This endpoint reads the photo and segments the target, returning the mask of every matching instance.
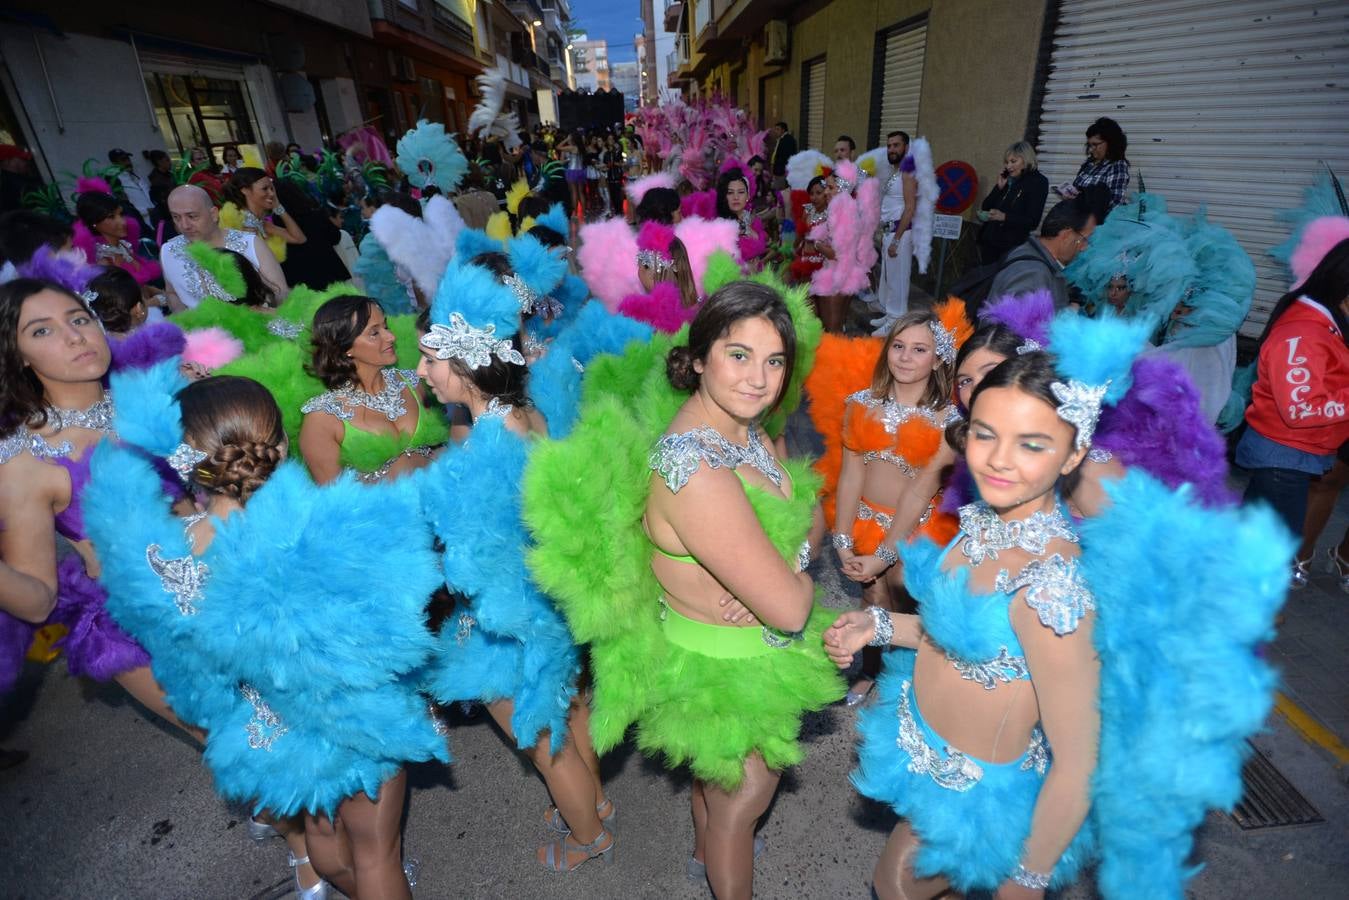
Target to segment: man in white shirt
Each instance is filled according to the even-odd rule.
[[[876,334],[885,335],[895,320],[907,313],[913,253],[912,221],[917,205],[917,184],[913,159],[909,155],[909,137],[904,131],[894,131],[887,135],[886,156],[890,171],[883,185],[880,211],[882,238],[878,294],[881,305],[881,316],[872,322]]]
[[[289,289],[279,264],[266,243],[249,232],[220,228],[218,210],[205,190],[195,185],[182,185],[171,191],[168,200],[169,211],[179,235],[165,244],[161,253],[161,260],[171,310],[177,311],[197,306],[205,296],[212,296],[231,303],[237,299],[224,290],[212,275],[195,262],[186,251],[187,245],[199,240],[217,248],[232,250],[242,255],[250,262],[273,293],[278,305],[287,296]]]
[[[108,152],[109,162],[121,169],[118,179],[127,201],[137,212],[142,220],[148,223],[155,203],[151,200],[148,181],[135,172],[130,154],[123,149],[115,148]]]

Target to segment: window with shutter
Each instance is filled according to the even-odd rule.
[[[824,124],[824,102],[826,86],[826,59],[822,56],[803,63],[802,86],[802,104],[801,149],[818,145],[823,140]]]
[[[879,146],[890,131],[902,130],[912,135],[916,134],[925,57],[927,23],[925,17],[917,22],[908,22],[883,31],[877,36],[870,143]]]

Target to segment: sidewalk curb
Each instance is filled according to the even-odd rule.
[[[1335,760],[1335,769],[1342,769],[1349,765],[1349,748],[1333,733],[1302,707],[1282,692],[1277,692],[1275,700],[1275,709],[1288,724],[1305,740],[1328,752]]]

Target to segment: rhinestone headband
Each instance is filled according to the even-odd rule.
[[[1022,355],[1033,352],[1037,352],[1043,350],[1042,346],[1039,342],[1032,338],[1027,338],[1023,343],[1016,348],[1017,355]]]
[[[674,264],[673,260],[663,255],[658,251],[649,249],[638,250],[636,257],[639,267],[646,267],[658,272],[673,269]]]
[[[521,313],[528,313],[533,310],[538,299],[538,295],[520,276],[512,274],[503,277],[502,281],[515,294]]]
[[[1054,381],[1050,386],[1054,395],[1059,402],[1057,412],[1061,419],[1075,426],[1077,431],[1075,445],[1078,450],[1090,446],[1101,412],[1103,399],[1111,381],[1107,379],[1103,384],[1092,386],[1072,379],[1066,384]]]
[[[208,458],[208,454],[184,442],[178,444],[165,460],[185,482],[189,480],[194,469],[202,462]]]
[[[483,329],[477,329],[468,324],[460,313],[451,313],[449,326],[434,323],[420,341],[421,345],[434,351],[437,359],[461,359],[471,370],[489,366],[494,355],[502,361],[524,366],[526,360],[508,339],[495,338],[495,324],[489,324]]]
[[[953,364],[957,356],[956,337],[953,329],[949,329],[939,321],[933,319],[928,324],[933,335],[936,355],[943,363]]]

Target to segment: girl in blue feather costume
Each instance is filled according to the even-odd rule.
[[[521,514],[519,492],[532,437],[547,434],[547,422],[526,396],[527,369],[520,330],[521,315],[530,299],[543,295],[534,271],[513,253],[511,276],[525,284],[506,282],[498,270],[467,261],[474,256],[461,250],[446,272],[431,308],[429,329],[421,339],[422,360],[417,369],[441,402],[465,405],[475,423],[467,439],[412,476],[428,521],[445,547],[442,561],[446,586],[466,602],[442,627],[438,654],[428,673],[429,689],[439,702],[481,700],[496,723],[534,762],[556,806],[544,816],[564,837],[538,850],[539,861],[555,872],[569,871],[593,858],[611,859],[614,841],[605,823],[614,809],[603,793],[581,703],[573,703],[579,666],[571,632],[551,602],[535,585],[524,565],[528,542]],[[553,258],[544,250],[534,260],[546,267]]]
[[[1091,443],[1102,406],[1127,375],[1139,342],[1115,319],[1074,330],[1075,341],[1054,340],[1057,359],[1031,349],[995,366],[973,392],[962,450],[982,501],[961,508],[961,534],[944,550],[924,540],[903,548],[906,585],[920,601],[919,616],[853,611],[841,616],[824,640],[841,667],[864,645],[891,646],[876,703],[860,717],[860,764],[852,779],[862,793],[891,804],[902,817],[875,870],[875,889],[882,899],[934,897],[946,890],[997,890],[999,898],[1035,898],[1072,882],[1083,867],[1099,857],[1098,884],[1105,898],[1181,898],[1194,831],[1210,807],[1229,807],[1241,796],[1240,768],[1246,737],[1259,728],[1271,706],[1274,675],[1254,651],[1272,636],[1272,618],[1282,600],[1290,541],[1266,511],[1252,513],[1201,504],[1188,485],[1173,490],[1138,468],[1107,487],[1109,503],[1079,529],[1065,514],[1059,492],[1069,490]]]
[[[185,386],[169,361],[143,372],[114,377],[127,399],[116,412],[124,440],[167,460],[207,497],[205,512],[182,520],[173,515],[154,469],[128,447],[104,444],[95,452],[85,518],[104,568],[110,614],[145,645],[172,708],[206,732],[205,758],[221,795],[283,817],[304,814],[304,840],[315,869],[349,896],[411,897],[401,866],[399,831],[405,788],[404,762],[449,759],[447,743],[414,683],[436,647],[424,623],[426,599],[440,581],[429,530],[418,516],[416,496],[407,485],[363,486],[349,475],[317,488],[299,463],[287,462],[282,416],[265,388],[250,379],[217,376]],[[303,889],[297,874],[296,888],[305,899],[326,896],[320,884]]]

